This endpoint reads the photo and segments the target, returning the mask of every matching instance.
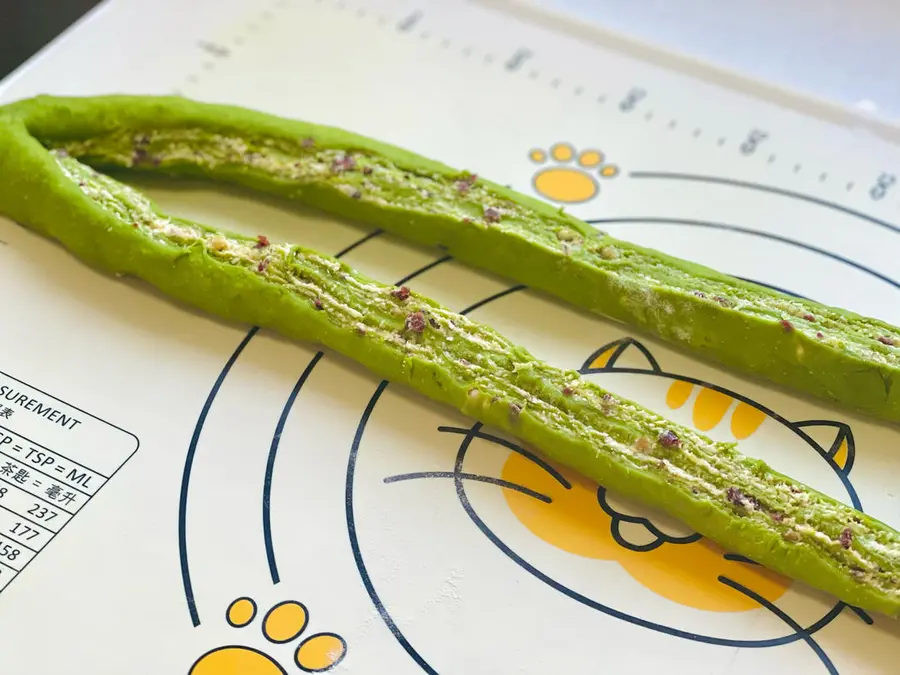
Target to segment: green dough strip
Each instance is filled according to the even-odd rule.
[[[85,262],[105,272],[139,278],[179,301],[229,320],[267,327],[290,338],[321,344],[362,364],[382,378],[408,386],[422,394],[523,440],[549,457],[615,491],[660,509],[727,549],[866,610],[900,617],[900,534],[883,523],[737,452],[736,444],[717,443],[582,379],[577,372],[546,365],[489,327],[447,309],[426,297],[367,278],[334,258],[300,247],[227,233],[164,214],[145,196],[84,164],[62,150],[49,151],[29,131],[41,132],[45,114],[78,136],[128,120],[130,106],[92,107],[96,115],[68,115],[56,103],[31,108],[34,130],[15,117],[0,118],[0,212],[41,234],[57,241]],[[313,182],[315,201],[340,203],[332,186]],[[160,103],[158,125],[180,104]],[[245,181],[257,180],[254,173],[233,169]],[[189,106],[179,112],[180,119],[196,108]],[[155,105],[144,98],[137,107]]]
[[[795,298],[665,254],[614,239],[553,207],[490,182],[386,144],[339,129],[280,118],[251,110],[166,97],[124,96],[61,98],[43,96],[0,107],[0,113],[21,120],[32,136],[47,146],[60,147],[95,168],[125,168],[224,181],[294,200],[372,225],[416,243],[440,246],[458,260],[553,295],[579,307],[648,332],[708,360],[886,421],[900,420],[900,328],[837,308]]]
[[[884,420],[900,421],[900,387],[894,387],[900,368],[900,329],[884,322],[782,294],[652,250],[616,240],[546,204],[405,151],[342,130],[279,118],[250,110],[163,97],[112,96],[92,98],[39,97],[0,108],[0,114],[21,119],[33,136],[46,145],[60,146],[95,167],[117,167],[213,178],[292,199],[373,225],[417,243],[441,246],[457,259],[546,292],[582,308],[634,326],[707,359]]]

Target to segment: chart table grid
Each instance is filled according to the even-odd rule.
[[[136,451],[138,443],[133,435],[4,373],[0,373],[0,434],[0,593],[20,574],[89,503]]]

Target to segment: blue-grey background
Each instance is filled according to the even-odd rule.
[[[574,16],[591,23],[782,86],[847,106],[874,105],[879,116],[900,120],[900,79],[893,74],[900,57],[900,1],[892,0],[686,0],[518,0]],[[24,62],[95,4],[98,0],[0,0],[0,79]],[[154,0],[106,0],[129,2],[150,2]]]
[[[97,4],[97,0],[0,0],[0,79],[16,68],[90,9]]]

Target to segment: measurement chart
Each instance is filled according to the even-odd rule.
[[[137,449],[138,441],[133,435],[76,408],[4,373],[0,373],[0,495],[0,591],[7,586],[91,500]]]
[[[17,292],[0,295],[0,312],[10,320],[0,359],[0,403],[0,671],[14,675],[55,672],[279,675],[285,673],[650,673],[741,675],[762,672],[876,674],[893,672],[900,643],[900,622],[847,605],[726,551],[677,522],[555,465],[515,439],[429,402],[316,345],[290,342],[254,326],[232,325],[192,311],[134,282],[90,270],[52,243],[9,221],[0,221],[0,281]],[[514,3],[389,0],[244,0],[146,3],[112,0],[0,87],[3,103],[33,95],[168,94],[243,106],[347,129],[398,145],[545,200],[612,234],[776,289],[900,324],[900,133],[887,124],[707,68]],[[900,528],[899,431],[711,366],[627,327],[584,314],[539,293],[461,264],[441,250],[414,246],[368,226],[210,185],[127,178],[172,214],[274,241],[289,241],[327,253],[385,283],[400,283],[493,327],[538,357],[723,442],[893,526]],[[118,427],[62,401],[72,400]]]

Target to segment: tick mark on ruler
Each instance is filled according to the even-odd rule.
[[[531,50],[524,48],[519,48],[509,57],[505,63],[505,69],[511,72],[519,70],[526,60],[533,56],[533,52]]]
[[[420,11],[416,11],[401,21],[398,25],[398,29],[402,32],[409,32],[418,24],[422,17],[422,13]]]
[[[206,41],[199,41],[197,44],[202,50],[218,58],[226,58],[230,55],[230,51],[227,47]]]

